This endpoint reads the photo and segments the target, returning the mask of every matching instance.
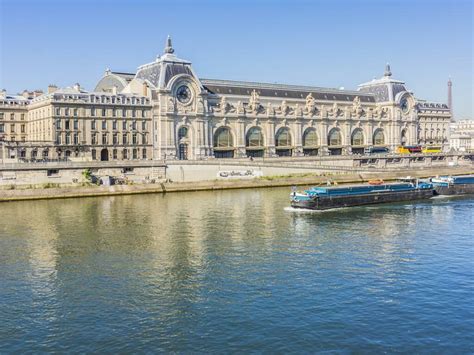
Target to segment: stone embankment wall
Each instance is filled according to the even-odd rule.
[[[110,176],[123,179],[134,184],[171,181],[176,182],[185,182],[222,179],[234,179],[240,174],[240,178],[251,178],[259,176],[269,176],[295,174],[357,173],[379,171],[397,171],[409,169],[430,169],[436,167],[441,169],[450,166],[472,166],[474,157],[470,155],[447,154],[427,156],[420,155],[404,156],[371,156],[363,157],[359,156],[311,157],[256,159],[252,162],[248,159],[216,159],[204,161],[132,161],[118,162],[114,161],[106,162],[56,162],[28,164],[24,163],[0,163],[0,186],[39,185],[50,185],[78,183],[84,182],[83,174],[85,170],[89,169],[93,175],[99,177]]]
[[[121,195],[129,194],[184,192],[210,190],[239,189],[246,188],[275,187],[298,185],[311,186],[328,183],[327,181],[342,183],[362,182],[372,179],[392,180],[409,175],[413,177],[427,177],[437,175],[449,175],[472,174],[474,169],[471,165],[467,167],[441,168],[418,170],[401,170],[397,172],[347,173],[322,176],[309,173],[304,175],[264,177],[245,180],[214,180],[194,182],[146,184],[134,185],[98,186],[66,186],[59,188],[27,189],[20,189],[0,190],[0,202],[25,200],[88,197]]]

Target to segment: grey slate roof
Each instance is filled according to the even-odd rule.
[[[325,88],[309,86],[303,86],[282,84],[278,84],[251,82],[225,80],[207,79],[200,79],[201,83],[210,93],[220,95],[238,95],[249,96],[254,89],[259,93],[260,97],[267,97],[289,99],[305,99],[311,93],[316,100],[322,100],[353,101],[355,97],[359,97],[361,102],[375,102],[375,97],[371,94],[363,93],[358,91],[342,90],[330,88]]]

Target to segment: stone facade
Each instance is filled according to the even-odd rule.
[[[455,151],[466,152],[474,152],[474,120],[458,120],[460,121],[453,122],[450,127],[450,136],[449,140],[450,144],[450,148]]]
[[[28,106],[28,133],[26,143],[31,145],[47,147],[55,152],[54,157],[72,157],[94,159],[131,159],[195,159],[360,154],[373,147],[386,148],[394,152],[399,145],[436,144],[448,148],[448,127],[451,117],[447,105],[431,103],[419,100],[406,88],[404,82],[393,79],[388,64],[382,77],[361,85],[354,91],[316,87],[205,79],[197,77],[190,62],[176,57],[169,37],[164,52],[151,63],[140,66],[135,73],[124,73],[107,70],[92,93],[88,93],[77,87],[58,90],[30,100]],[[138,139],[129,138],[135,134]]]

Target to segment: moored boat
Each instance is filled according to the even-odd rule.
[[[451,195],[470,194],[474,194],[474,175],[464,175],[460,176],[446,176],[436,177],[431,179],[435,193],[435,195]]]
[[[433,187],[431,183],[423,182],[417,180],[413,180],[409,182],[384,183],[376,184],[364,184],[340,186],[313,187],[303,192],[292,191],[291,196],[291,207],[296,208],[318,210],[322,210],[345,207],[373,204],[407,201],[429,198],[433,196]]]

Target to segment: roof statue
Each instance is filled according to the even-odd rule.
[[[389,77],[392,75],[391,68],[390,69],[390,65],[388,62],[385,67],[385,69],[384,76]]]
[[[168,35],[166,43],[166,46],[164,50],[164,53],[168,53],[173,54],[174,52],[174,50],[172,46],[172,41],[170,36]]]

